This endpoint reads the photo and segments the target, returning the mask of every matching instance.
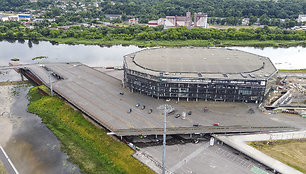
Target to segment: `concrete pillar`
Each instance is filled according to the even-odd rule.
[[[20,73],[21,77],[21,80],[24,81],[24,75],[23,77],[22,73]]]

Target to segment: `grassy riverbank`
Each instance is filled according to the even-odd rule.
[[[257,149],[270,156],[294,168],[304,173],[306,173],[306,155],[305,157],[306,151],[306,139],[297,140],[293,139],[295,140],[284,140],[270,141],[250,142],[249,144]]]
[[[264,47],[277,47],[302,46],[306,46],[306,41],[283,40],[270,40],[266,41],[254,40],[178,40],[168,41],[164,40],[160,41],[156,40],[147,41],[135,40],[114,40],[92,39],[87,39],[65,38],[66,39],[59,38],[49,39],[51,38],[46,38],[43,40],[53,41],[64,44],[74,44],[97,45],[135,45],[143,47],[164,46],[168,47],[185,46],[197,46],[201,47],[214,46],[218,47],[233,46],[241,46]]]
[[[291,70],[280,69],[277,71],[282,72],[295,73],[306,73],[306,69],[303,69]]]
[[[59,139],[62,145],[62,149],[69,155],[70,161],[80,166],[81,172],[94,174],[98,173],[100,174],[107,173],[105,174],[113,173],[117,174],[124,173],[155,173],[146,166],[132,157],[133,150],[123,143],[107,135],[105,130],[97,127],[83,117],[81,113],[73,109],[61,99],[57,97],[49,97],[51,96],[43,97],[38,91],[38,87],[33,87],[29,93],[30,103],[28,107],[29,112],[39,115],[47,126]]]

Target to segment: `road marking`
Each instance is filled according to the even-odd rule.
[[[208,142],[204,144],[199,148],[183,159],[175,165],[170,169],[170,172],[174,172],[178,169],[182,167],[183,165],[187,164],[190,160],[194,158],[204,151],[206,149],[209,147],[209,142]]]

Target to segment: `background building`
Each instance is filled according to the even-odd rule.
[[[164,25],[164,27],[165,29],[178,27],[185,26],[188,28],[198,27],[207,28],[208,28],[208,24],[207,21],[208,17],[207,14],[199,13],[195,13],[194,16],[194,25],[192,25],[192,19],[191,12],[187,11],[189,12],[186,12],[186,16],[166,16],[166,18],[161,18],[156,21],[150,21],[148,22],[148,26],[153,26]]]
[[[229,101],[252,102],[257,103],[262,101],[276,81],[277,70],[268,58],[241,51],[235,50],[216,48],[170,48],[148,49],[124,56],[124,86],[130,88],[131,91],[139,92],[157,98],[175,98],[179,100],[182,98],[189,100],[196,100],[201,99],[219,101]]]
[[[306,22],[306,14],[300,14],[298,17],[297,21],[300,22]]]
[[[208,28],[208,22],[207,24],[208,16],[208,15],[204,13],[195,13],[194,16],[194,27]]]

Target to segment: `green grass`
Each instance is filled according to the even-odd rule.
[[[255,148],[272,157],[296,169],[304,173],[306,173],[306,139],[293,139],[291,140],[281,140],[269,141],[249,142],[248,144]]]
[[[41,59],[47,58],[47,56],[40,56],[32,58],[32,60]]]
[[[271,40],[267,41],[251,40],[199,40],[189,40],[159,41],[153,40],[149,41],[129,40],[109,40],[111,41],[100,39],[88,39],[66,38],[65,39],[59,38],[51,39],[49,38],[44,38],[44,40],[55,41],[59,43],[68,44],[74,44],[97,45],[135,45],[143,47],[164,46],[168,47],[191,46],[197,46],[201,47],[214,46],[222,47],[229,46],[243,46],[266,47],[285,47],[303,45],[301,46],[306,46],[306,41],[283,40]]]
[[[298,73],[306,73],[306,69],[302,69],[290,70],[280,69],[277,71],[281,72],[285,72]]]
[[[61,148],[69,155],[69,161],[78,165],[83,173],[101,174],[106,173],[106,174],[113,173],[115,174],[126,173],[136,174],[155,173],[146,166],[132,157],[130,156],[135,152],[122,142],[107,135],[105,130],[94,125],[83,117],[81,113],[68,106],[63,100],[57,97],[49,97],[51,96],[43,97],[38,91],[38,87],[34,87],[29,92],[29,99],[30,103],[28,107],[29,112],[39,115],[47,126],[58,138],[62,144]]]
[[[21,59],[15,58],[13,58],[9,60],[13,61],[19,61]]]

